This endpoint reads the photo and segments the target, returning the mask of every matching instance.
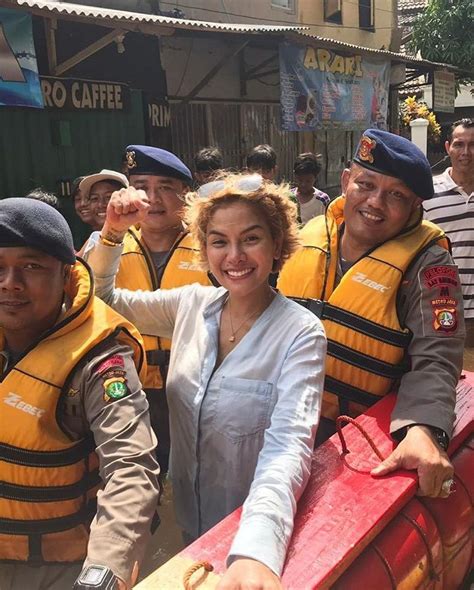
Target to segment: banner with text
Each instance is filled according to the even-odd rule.
[[[312,131],[320,129],[364,129],[369,127],[386,128],[390,77],[390,62],[370,58],[356,54],[347,55],[325,48],[318,48],[285,42],[280,44],[280,90],[281,124],[283,131]]]
[[[31,15],[13,10],[0,8],[0,106],[14,106],[43,108],[43,104],[32,32],[32,22]]]
[[[125,112],[130,109],[130,90],[128,86],[120,83],[113,82],[47,77],[41,77],[41,85],[45,107],[55,109],[70,111],[87,111],[91,110],[104,111],[116,111]]]

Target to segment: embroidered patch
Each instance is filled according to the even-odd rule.
[[[124,368],[125,365],[123,357],[119,355],[114,355],[106,360],[97,367],[96,373],[102,374],[113,368],[118,367]]]
[[[458,322],[457,321],[457,312],[456,308],[433,307],[433,311],[434,317],[433,326],[436,331],[440,331],[452,333],[456,331]]]
[[[116,378],[125,377],[126,373],[126,371],[118,367],[117,368],[113,368],[108,370],[100,376],[105,381],[112,378]]]
[[[126,157],[127,167],[130,169],[137,167],[137,163],[135,158],[136,154],[135,151],[127,151],[126,153]]]
[[[104,401],[108,402],[112,400],[117,400],[122,398],[129,394],[129,390],[126,383],[126,379],[123,377],[113,377],[105,380],[103,385],[104,389]]]
[[[376,141],[364,135],[361,139],[359,145],[358,157],[362,160],[370,163],[374,163],[374,158],[372,152],[376,145]]]
[[[456,269],[451,266],[436,266],[426,269],[423,273],[423,279],[425,286],[431,289],[447,287],[449,289],[450,286],[454,287],[458,287],[458,275]]]

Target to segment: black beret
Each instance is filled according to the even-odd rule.
[[[161,148],[141,145],[129,145],[126,149],[125,157],[128,170],[130,175],[152,175],[165,176],[178,179],[190,184],[193,182],[192,174],[188,167],[174,154]]]
[[[46,203],[30,198],[8,198],[0,201],[0,247],[28,247],[39,250],[67,264],[74,264],[76,259],[71,231],[64,217],[55,209]]]
[[[432,174],[429,162],[424,154],[416,145],[406,138],[385,131],[374,129],[368,129],[363,134],[356,149],[353,161],[361,166],[379,173],[397,178],[404,182],[420,199],[429,199],[433,197],[434,193]]]

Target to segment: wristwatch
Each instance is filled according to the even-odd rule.
[[[434,438],[437,443],[443,451],[447,451],[449,444],[449,438],[447,434],[440,428],[435,427],[431,426],[427,426]]]
[[[100,565],[88,565],[82,570],[73,587],[73,590],[116,590],[117,587],[116,578],[113,572],[108,567]]]
[[[430,432],[438,445],[443,451],[447,451],[450,441],[448,436],[445,431],[440,428],[424,424],[413,424],[401,429],[400,434],[396,438],[400,442],[404,439],[409,429],[414,426],[423,426],[429,429]]]

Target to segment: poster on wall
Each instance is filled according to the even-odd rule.
[[[13,10],[0,8],[0,106],[14,106],[44,108],[32,31],[32,22],[31,15]]]
[[[280,46],[280,91],[281,125],[284,131],[312,131],[320,129],[344,129],[351,130],[372,127],[387,129],[387,121],[390,75],[390,62],[355,54],[345,54],[329,49],[284,42]]]

